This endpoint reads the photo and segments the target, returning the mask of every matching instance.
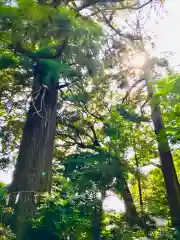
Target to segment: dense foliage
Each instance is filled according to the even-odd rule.
[[[11,166],[15,167],[12,184],[8,185],[0,182],[0,239],[9,239],[96,240],[140,239],[144,237],[151,239],[179,239],[180,229],[180,190],[179,185],[180,163],[179,159],[180,123],[179,119],[180,79],[179,73],[170,71],[167,59],[149,57],[146,47],[148,37],[141,33],[140,25],[136,24],[135,34],[123,32],[123,25],[118,27],[115,23],[116,14],[125,9],[137,11],[140,17],[141,10],[153,1],[147,1],[141,6],[133,1],[119,1],[105,4],[101,1],[70,1],[22,0],[12,1],[0,0],[0,46],[0,150],[0,169],[7,170]],[[131,55],[140,52],[144,51],[145,61],[138,71],[128,62]],[[108,210],[104,204],[112,193],[118,198],[117,203],[124,202],[125,211],[111,210],[113,203],[109,200]]]

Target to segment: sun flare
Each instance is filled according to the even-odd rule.
[[[137,69],[141,68],[144,64],[146,60],[146,56],[144,52],[139,52],[135,54],[130,58],[130,65],[134,68],[139,68]]]

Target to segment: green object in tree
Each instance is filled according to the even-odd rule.
[[[0,69],[13,68],[15,68],[17,65],[16,59],[12,58],[14,57],[8,56],[0,55]]]
[[[36,67],[36,76],[38,76],[41,85],[42,84],[48,85],[52,84],[56,84],[58,82],[60,75],[61,74],[65,74],[63,75],[68,76],[72,71],[68,64],[64,63],[61,62],[57,60],[47,59],[40,59]]]

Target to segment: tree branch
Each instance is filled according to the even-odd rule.
[[[142,122],[149,122],[150,120],[149,118],[142,115],[140,117],[138,114],[132,113],[128,111],[122,106],[117,106],[116,108],[118,112],[125,120],[137,123],[138,124],[140,124]]]
[[[81,6],[76,9],[78,11],[80,11],[84,9],[92,6],[98,3],[100,3],[105,4],[106,2],[102,0],[90,0],[88,1],[87,1]],[[131,5],[125,7],[119,8],[116,9],[118,10],[122,10],[127,9],[134,10],[138,10],[144,7],[150,3],[154,1],[152,0],[150,0],[140,6],[138,7],[134,7],[138,5],[137,4]],[[122,0],[120,1],[119,2],[119,3],[124,1]],[[113,5],[113,0],[112,3]],[[118,1],[117,2],[118,4]]]
[[[127,92],[125,96],[122,100],[122,103],[124,103],[127,99],[130,93],[133,89],[135,87],[145,79],[140,79],[134,83]]]
[[[81,6],[76,9],[78,12],[84,9],[92,6],[102,1],[100,0],[92,0],[90,1],[91,0],[88,1]]]
[[[10,48],[14,49],[14,52],[17,53],[17,52],[30,58],[36,61],[39,59],[55,59],[61,56],[67,44],[68,40],[68,38],[65,38],[62,44],[57,45],[54,49],[52,46],[52,50],[55,50],[56,53],[54,54],[49,51],[49,52],[44,53],[36,52],[23,48],[20,44],[20,43],[14,45],[10,45]]]
[[[61,84],[58,86],[58,90],[62,89],[66,87],[68,87],[75,83],[80,79],[78,78],[74,80],[75,81],[64,83],[65,84]]]
[[[60,136],[62,136],[70,139],[74,141],[72,142],[64,141],[67,143],[73,144],[70,146],[76,145],[81,148],[86,149],[90,149],[96,151],[98,150],[97,146],[93,145],[95,144],[89,145],[87,145],[82,142],[83,141],[79,142],[75,139],[77,138],[73,138],[73,137],[68,135],[68,134],[61,133],[57,131],[57,134]]]
[[[162,168],[161,165],[153,162],[151,162],[151,166],[152,165],[156,167],[161,169]]]
[[[132,41],[133,40],[140,40],[140,37],[139,36],[135,36],[128,34],[124,34],[120,32],[122,31],[120,31],[113,26],[111,22],[112,21],[109,21],[103,12],[98,8],[97,8],[99,12],[100,12],[103,17],[103,18],[106,23],[115,33],[121,37],[126,38]]]
[[[92,146],[100,146],[100,144],[97,137],[94,127],[90,122],[87,122],[87,123],[91,130],[93,134],[93,137],[90,135],[84,130],[84,134],[83,135],[87,137],[89,137],[93,144]],[[59,123],[74,130],[75,130],[75,133],[76,131],[78,137],[80,138],[81,143],[82,145],[82,139],[81,141],[80,134],[82,133],[80,133],[78,128],[71,124],[67,123],[62,123],[64,122],[60,119],[59,118]],[[76,141],[73,137],[72,139],[75,141]],[[77,142],[76,143],[77,145]]]
[[[90,128],[93,134],[94,139],[93,144],[96,146],[100,146],[99,140],[98,140],[95,129],[94,130],[94,125],[90,125]]]
[[[130,7],[128,7],[132,10],[138,10],[146,6],[152,2],[154,1],[152,0],[151,0],[147,1],[147,2],[143,4],[138,7],[132,7],[134,6]]]
[[[83,112],[85,108],[86,112],[96,119],[97,119],[103,122],[104,121],[103,117],[102,117],[98,114],[100,116],[97,116],[93,113],[88,110],[87,106],[82,106],[84,107]]]
[[[148,103],[149,99],[147,98],[146,100],[142,105],[140,109],[141,110],[141,114],[144,114],[144,111],[143,110],[146,104]]]
[[[152,0],[150,0],[145,3],[137,7],[137,3],[132,5],[123,6],[121,7],[117,7],[116,10],[139,10],[144,7],[151,3],[152,2],[154,1]]]

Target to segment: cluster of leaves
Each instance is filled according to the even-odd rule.
[[[89,73],[92,75],[101,70],[101,67],[97,59],[97,55],[102,41],[102,32],[100,27],[96,23],[89,19],[83,20],[79,14],[74,10],[66,6],[61,6],[54,8],[49,5],[41,4],[33,0],[24,1],[20,0],[13,3],[15,4],[8,4],[3,0],[0,6],[1,20],[0,25],[1,35],[0,44],[1,42],[0,59],[1,78],[0,87],[0,133],[2,141],[2,146],[1,167],[5,168],[9,162],[16,158],[16,150],[19,146],[23,126],[28,105],[31,98],[31,92],[33,73],[33,67],[36,63],[37,58],[43,58],[38,62],[41,62],[41,74],[40,79],[44,78],[44,84],[48,83],[53,76],[57,80],[61,76],[60,86],[63,85],[67,86],[75,82],[79,83],[89,77]],[[61,58],[52,59],[58,52],[58,46],[62,44],[66,39],[68,43]],[[42,59],[47,56],[51,59]]]
[[[146,175],[139,170],[152,163],[152,159],[159,157],[156,138],[153,130],[149,123],[149,113],[145,116],[137,111],[137,93],[131,102],[119,102],[120,94],[115,91],[111,93],[110,87],[116,80],[121,87],[127,90],[123,84],[126,80],[129,69],[121,70],[122,81],[118,81],[120,76],[107,74],[101,71],[103,65],[106,69],[104,61],[100,61],[99,52],[102,43],[102,31],[98,24],[91,20],[80,16],[76,11],[69,7],[61,6],[54,8],[47,4],[40,4],[32,0],[17,0],[14,5],[0,4],[0,13],[2,17],[0,21],[1,38],[0,63],[1,74],[0,91],[0,134],[2,145],[1,168],[7,166],[11,154],[18,148],[24,122],[24,116],[27,110],[26,104],[32,83],[33,72],[32,67],[37,58],[41,58],[41,67],[45,70],[39,74],[48,83],[47,75],[52,72],[62,85],[72,86],[60,92],[57,113],[57,130],[54,153],[54,174],[52,194],[45,194],[35,216],[29,226],[29,239],[52,239],[56,240],[73,239],[95,239],[94,234],[100,238],[107,240],[126,239],[132,239],[147,235],[146,226],[151,216],[168,218],[169,214],[163,179],[160,166]],[[154,101],[160,104],[167,133],[171,144],[179,144],[179,75],[172,75],[157,83]],[[127,208],[125,214],[106,213],[103,209],[103,202],[108,190],[115,192],[119,198],[124,200]],[[158,228],[150,233],[154,239],[173,239],[173,231],[167,227],[162,234]],[[58,52],[58,46],[62,44],[66,39],[68,43],[60,59],[51,60]],[[179,151],[175,150],[173,153],[177,172],[179,172]],[[126,216],[129,211],[134,214],[133,225],[128,221]],[[113,49],[113,53],[111,65],[119,53],[122,49],[117,50]],[[0,213],[4,216],[5,203],[4,198],[0,206]],[[146,223],[142,225],[143,216],[147,216]],[[133,153],[131,157],[126,157],[129,151]],[[137,204],[142,197],[143,204]],[[77,75],[68,74],[73,70]],[[21,95],[22,100],[18,100],[17,95]],[[49,60],[42,60],[47,55]],[[140,184],[142,189],[140,195]],[[110,103],[110,96],[113,103]],[[130,190],[127,188],[130,183]]]

